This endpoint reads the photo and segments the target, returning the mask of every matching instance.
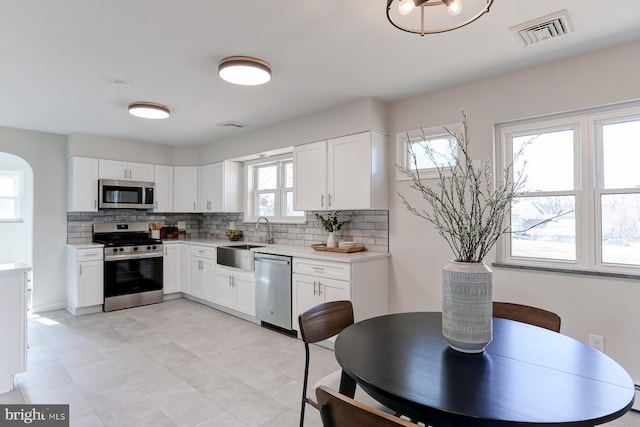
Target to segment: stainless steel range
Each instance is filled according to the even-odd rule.
[[[104,301],[103,310],[108,311],[161,302],[163,301],[163,246],[161,240],[149,238],[148,223],[113,223],[93,224],[93,242],[104,244]]]

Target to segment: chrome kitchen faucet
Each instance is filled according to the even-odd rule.
[[[263,216],[260,216],[256,222],[256,232],[259,228],[261,218],[262,220],[263,218],[266,223],[266,238],[265,242],[268,244],[272,244],[274,243],[274,239],[272,235],[271,235],[269,222],[267,218]]]

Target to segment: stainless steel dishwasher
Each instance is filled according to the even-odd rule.
[[[275,255],[271,254],[255,253],[255,280],[256,302],[256,316],[263,326],[274,326],[278,329],[289,334],[295,333],[292,329],[292,258],[288,256]]]

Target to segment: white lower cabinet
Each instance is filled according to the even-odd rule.
[[[216,263],[216,249],[213,247],[192,245],[190,253],[190,276],[188,293],[193,296],[203,299],[210,302],[214,302],[214,294]]]
[[[314,306],[321,303],[340,300],[348,300],[352,302],[354,309],[354,316],[356,321],[388,313],[388,258],[379,258],[354,262],[339,262],[293,257],[292,292],[292,321],[293,329],[299,331],[298,314],[302,313]]]
[[[104,273],[103,248],[99,247],[79,248],[72,245],[67,245],[67,298],[66,307],[68,311],[75,315],[84,314],[101,311],[104,300],[104,291],[103,287]]]
[[[0,394],[14,390],[14,375],[27,371],[27,288],[28,276],[31,268],[24,264],[0,264],[0,325],[0,373]]]
[[[217,266],[216,272],[215,289],[215,303],[222,306],[247,314],[251,316],[255,316],[255,280],[253,272],[248,272],[238,269],[221,266]]]
[[[174,243],[168,244],[164,243],[163,266],[163,286],[165,295],[178,292],[188,292],[188,272],[187,267],[188,263],[189,245],[181,243]]]

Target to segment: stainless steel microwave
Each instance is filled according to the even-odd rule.
[[[154,197],[155,187],[155,183],[147,182],[99,179],[99,208],[119,208],[142,209],[153,209],[155,201]]]

